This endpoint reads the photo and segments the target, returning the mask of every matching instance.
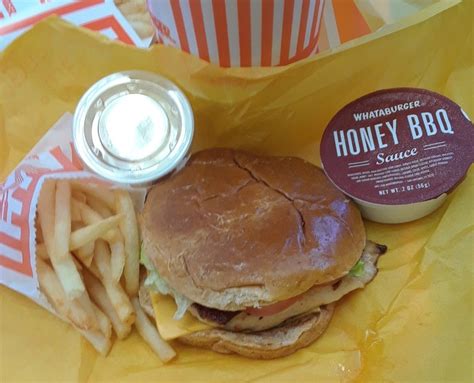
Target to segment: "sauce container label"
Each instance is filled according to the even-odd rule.
[[[372,203],[390,205],[408,204],[433,199],[451,190],[463,179],[469,167],[474,161],[474,128],[467,116],[459,106],[445,97],[427,90],[407,88],[398,88],[374,92],[358,99],[344,107],[333,117],[323,135],[321,146],[321,159],[325,172],[337,187],[350,196]]]

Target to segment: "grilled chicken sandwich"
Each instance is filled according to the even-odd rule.
[[[314,341],[324,332],[334,312],[334,304],[343,296],[368,284],[377,273],[377,258],[386,251],[386,247],[367,241],[362,219],[355,205],[334,187],[319,168],[299,158],[259,156],[231,149],[209,149],[194,154],[182,169],[153,187],[147,197],[141,219],[143,258],[148,270],[148,288],[173,296],[178,308],[175,316],[178,320],[187,310],[202,322],[211,324],[212,328],[195,332],[179,338],[182,342],[224,353],[236,353],[247,357],[269,359],[290,354]]]

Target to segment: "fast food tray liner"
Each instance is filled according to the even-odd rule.
[[[2,181],[58,119],[66,112],[72,112],[79,98],[90,85],[107,74],[121,70],[142,69],[162,74],[178,84],[190,99],[196,117],[196,133],[192,151],[215,146],[230,146],[276,155],[296,155],[319,164],[319,141],[326,124],[339,109],[352,100],[377,89],[404,86],[426,88],[445,95],[460,105],[468,115],[474,116],[473,86],[474,82],[472,25],[473,1],[444,1],[427,8],[393,27],[390,33],[374,33],[327,53],[286,67],[239,69],[220,69],[171,48],[158,46],[145,51],[112,42],[53,18],[39,24],[17,40],[0,56],[0,173]],[[164,366],[135,332],[126,341],[116,341],[108,357],[103,358],[73,329],[30,300],[4,286],[0,286],[0,381],[162,381],[251,382],[304,381],[396,382],[473,381],[473,332],[474,172],[472,166],[465,180],[451,195],[443,207],[426,218],[408,224],[386,225],[366,222],[368,238],[388,246],[390,251],[379,259],[379,274],[364,290],[350,294],[339,303],[328,330],[316,343],[288,357],[269,361],[252,360],[189,347],[173,342],[179,358]]]

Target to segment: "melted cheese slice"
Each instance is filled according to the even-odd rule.
[[[174,319],[173,316],[177,309],[176,303],[172,297],[168,295],[163,295],[154,292],[150,292],[151,299],[155,316],[157,327],[161,336],[166,340],[174,339],[194,332],[211,328],[213,327],[200,321],[187,311],[181,320]]]

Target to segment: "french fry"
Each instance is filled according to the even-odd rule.
[[[79,207],[77,203],[73,203],[78,200],[73,198],[71,201],[71,221],[73,222],[77,222],[82,220],[82,219]]]
[[[73,323],[66,317],[60,313],[57,313],[60,318],[65,322],[71,324],[85,339],[89,341],[89,342],[100,354],[105,357],[109,352],[112,346],[111,338],[106,336],[99,330],[85,330],[80,328]]]
[[[126,324],[121,321],[116,312],[107,294],[105,289],[99,280],[86,270],[84,272],[84,277],[85,283],[93,301],[97,304],[110,320],[113,328],[116,334],[119,339],[123,339],[127,337],[131,330],[131,325]]]
[[[89,268],[88,270],[90,271],[93,276],[100,280],[101,280],[101,274],[98,268],[96,263],[94,261]]]
[[[99,200],[95,198],[92,196],[87,196],[87,204],[93,209],[100,214],[103,218],[107,218],[113,215],[112,211],[103,203]]]
[[[151,37],[152,36],[154,31],[152,26],[148,20],[131,20],[130,23],[134,29],[141,38]]]
[[[119,6],[120,11],[127,17],[127,19],[132,15],[139,14],[147,11],[145,2],[141,3],[135,2],[128,2],[120,5]]]
[[[71,251],[75,250],[89,242],[92,242],[106,234],[109,230],[117,226],[121,218],[121,214],[118,214],[91,225],[86,226],[72,232],[70,237],[69,248]]]
[[[122,214],[122,218],[119,225],[122,234],[124,238],[125,252],[126,256],[124,269],[125,285],[126,290],[130,297],[137,295],[139,286],[139,239],[137,222],[135,213],[133,203],[128,192],[117,190],[115,191],[116,205],[116,212]]]
[[[125,251],[122,234],[118,233],[118,237],[113,241],[108,243],[110,247],[111,253],[111,271],[112,277],[115,282],[119,282],[122,275],[125,263]]]
[[[110,339],[112,334],[112,328],[111,323],[108,317],[93,303],[92,302],[92,306],[99,325],[99,328],[102,333],[105,337]]]
[[[77,201],[74,201],[76,206],[77,206],[81,214],[81,217],[83,221],[86,225],[91,225],[89,224],[95,223],[102,220],[103,218],[100,214],[90,207],[85,203]]]
[[[63,289],[56,275],[52,269],[41,258],[37,258],[37,271],[39,284],[41,289],[48,298],[50,302],[54,307],[56,311],[65,317],[69,317],[69,305]]]
[[[111,339],[106,337],[102,332],[97,330],[93,331],[89,331],[78,329],[79,331],[91,344],[101,355],[105,357],[109,352],[111,348],[112,344]]]
[[[146,314],[150,317],[155,317],[155,314],[150,295],[143,283],[140,283],[140,287],[138,296],[140,305]],[[145,274],[142,278],[146,278]]]
[[[126,19],[130,20],[128,21],[133,24],[133,22],[137,21],[144,22],[149,22],[149,15],[146,13],[135,13],[137,14],[132,14]]]
[[[87,267],[90,267],[94,254],[94,242],[90,242],[80,247],[80,248],[74,251],[74,253],[79,260]]]
[[[51,180],[46,180],[43,185],[38,203],[38,217],[47,254],[52,255],[55,247],[55,200],[56,196],[55,191],[55,181]],[[72,298],[79,296],[84,292],[84,285],[81,286],[81,281],[73,262],[70,257],[66,257],[62,262],[57,262],[57,259],[51,259],[54,268],[68,296]]]
[[[39,218],[37,217],[35,220],[36,239],[36,242],[39,243],[43,243],[44,241],[43,235],[42,234],[42,230],[39,222]]]
[[[158,332],[156,328],[150,321],[141,307],[137,297],[132,298],[132,303],[136,313],[136,319],[135,326],[141,336],[148,344],[164,363],[168,362],[176,356],[176,354],[172,347],[165,341],[161,337]]]
[[[82,272],[83,268],[81,263],[74,257],[72,257],[74,263],[76,267],[79,272]]]
[[[123,290],[120,284],[113,280],[110,267],[110,252],[106,242],[100,239],[96,241],[94,260],[93,262],[97,267],[100,274],[100,278],[112,303],[114,308],[118,315],[121,321],[127,324],[133,324],[135,317],[131,303],[127,295]]]
[[[74,188],[72,188],[71,192],[72,198],[80,202],[85,203],[87,199],[85,194],[82,192],[78,190],[74,190]]]
[[[60,180],[56,183],[55,206],[54,246],[52,254],[58,260],[67,258],[69,251],[69,239],[71,232],[71,191],[69,181]]]
[[[71,232],[73,232],[77,230],[79,230],[79,229],[84,227],[84,225],[82,221],[73,221],[71,224]]]
[[[98,319],[95,314],[95,311],[93,307],[93,304],[90,299],[87,292],[84,292],[80,297],[76,299],[77,304],[80,305],[80,306],[87,317],[87,324],[88,324],[84,329],[89,330],[87,329],[91,329],[96,330],[100,328],[99,325]]]
[[[80,190],[86,194],[86,200],[90,196],[100,201],[113,211],[115,211],[115,199],[112,191],[108,189],[91,186],[83,183],[78,182],[74,182],[72,187],[76,190]]]
[[[85,291],[84,285],[74,263],[72,256],[69,252],[69,237],[71,230],[71,214],[70,205],[71,190],[67,181],[57,181],[56,188],[54,192],[54,183],[52,188],[46,182],[42,190],[47,193],[42,201],[41,197],[38,203],[38,213],[41,221],[42,215],[44,224],[41,224],[47,250],[53,267],[64,289],[65,294],[71,300],[80,297]],[[45,210],[49,210],[49,213],[45,214]]]
[[[74,299],[79,297],[85,293],[85,288],[83,284],[78,271],[74,262],[72,255],[69,252],[67,258],[62,260],[58,260],[50,254],[50,260],[53,267],[69,299]]]
[[[57,312],[62,316],[66,317],[79,328],[84,329],[90,329],[96,327],[95,319],[95,315],[92,319],[90,316],[83,308],[77,300],[71,301],[67,298],[63,288],[56,274],[50,266],[40,258],[37,258],[37,268],[38,278],[41,290],[43,291]]]
[[[53,251],[54,241],[54,214],[55,184],[55,180],[45,180],[45,181],[42,187],[38,202],[38,216],[39,226],[40,226],[47,252],[49,255]]]
[[[78,201],[73,201],[73,205],[80,211],[81,218],[83,222],[87,225],[91,225],[99,222],[103,220],[103,217],[97,212],[86,204]],[[118,229],[112,229],[102,236],[108,241],[113,241],[118,234],[119,234]]]
[[[53,270],[44,262],[40,259],[37,260],[38,276],[41,290],[43,291],[61,319],[72,324],[94,347],[99,352],[103,355],[107,355],[111,347],[111,342],[110,337],[105,336],[99,330],[88,330],[83,328],[87,327],[82,322],[81,314],[83,314],[80,306],[76,303],[72,303],[68,301],[59,280]]]
[[[46,245],[43,243],[38,243],[36,247],[36,251],[37,257],[38,257],[45,261],[49,260],[49,256],[47,252]]]

